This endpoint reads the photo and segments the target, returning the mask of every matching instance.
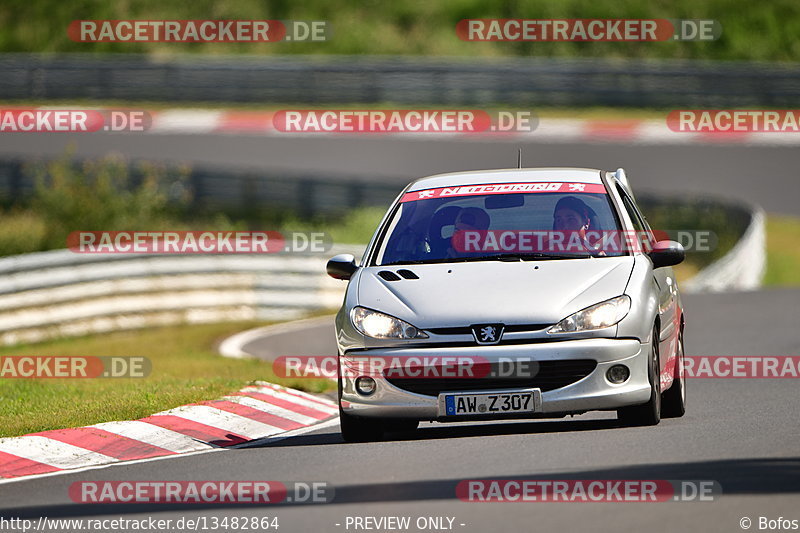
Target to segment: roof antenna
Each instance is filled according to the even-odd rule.
[[[522,152],[520,147],[518,150],[518,166],[517,168],[521,169],[522,167]]]

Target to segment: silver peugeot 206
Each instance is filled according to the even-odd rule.
[[[328,261],[327,270],[332,277],[349,281],[343,305],[336,317],[341,435],[348,441],[379,440],[385,432],[416,429],[420,421],[444,422],[514,418],[556,418],[598,410],[614,411],[625,425],[655,425],[664,417],[679,417],[685,412],[685,382],[682,371],[684,316],[679,290],[671,266],[682,262],[685,252],[678,242],[657,239],[637,205],[622,168],[614,172],[575,168],[538,168],[493,170],[436,175],[414,181],[401,192],[378,227],[359,264],[352,255],[339,255]]]

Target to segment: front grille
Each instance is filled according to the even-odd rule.
[[[509,373],[507,367],[501,369],[496,363],[491,364],[490,377],[474,378],[403,377],[389,376],[384,376],[387,381],[396,387],[413,393],[431,396],[437,396],[441,393],[447,392],[470,391],[515,388],[540,388],[543,392],[561,388],[576,382],[587,376],[596,368],[597,364],[595,360],[558,360],[538,362],[538,370],[535,375],[513,376],[501,376],[502,372]]]
[[[471,326],[462,326],[460,327],[427,328],[426,331],[439,335],[472,335],[472,330]],[[504,333],[513,332],[529,332],[540,331],[554,324],[519,324],[517,325],[504,325]]]

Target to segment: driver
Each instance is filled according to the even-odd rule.
[[[566,245],[575,239],[571,239],[573,233],[577,232],[581,243],[585,249],[593,253],[597,253],[598,249],[587,237],[587,231],[598,229],[593,227],[592,221],[596,220],[597,214],[581,200],[573,196],[567,196],[560,199],[555,206],[553,216],[553,231],[563,233],[557,236],[563,238],[562,242]],[[606,255],[601,250],[600,255]]]
[[[455,220],[453,237],[459,231],[484,231],[488,229],[490,225],[490,218],[487,212],[480,208],[476,207],[468,207],[460,210]],[[447,250],[447,258],[459,257],[463,257],[466,253],[455,249],[451,238],[451,243]]]

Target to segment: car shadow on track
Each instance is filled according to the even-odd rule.
[[[520,422],[520,421],[466,424],[445,424],[427,425],[413,431],[389,431],[381,442],[402,441],[416,441],[491,436],[537,434],[562,433],[618,429],[624,427],[617,419],[571,419],[569,420],[556,420]],[[245,445],[244,447],[277,447],[343,444],[343,440],[336,426],[323,433],[313,433],[289,437],[278,440]]]
[[[800,490],[797,480],[800,476],[800,457],[754,458],[684,463],[646,464],[577,471],[551,472],[545,474],[523,473],[512,476],[482,476],[482,479],[544,480],[713,480],[720,484],[724,496],[739,495],[799,494]],[[200,503],[182,504],[157,503],[153,504],[68,504],[21,507],[1,510],[4,518],[69,517],[138,514],[156,516],[162,512],[181,511],[194,513],[202,510],[246,509],[251,511],[260,508],[290,507],[300,505],[329,505],[458,500],[456,488],[464,480],[451,478],[398,482],[383,482],[365,483],[336,487],[333,500],[327,504],[297,503],[246,504],[204,504]]]

